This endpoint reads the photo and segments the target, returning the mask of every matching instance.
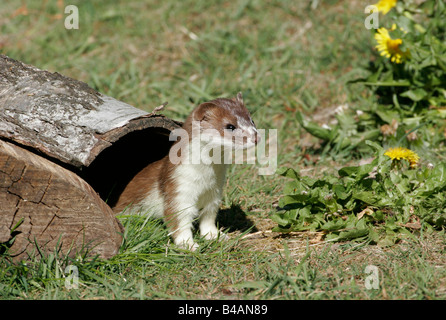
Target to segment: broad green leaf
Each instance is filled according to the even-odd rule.
[[[413,89],[406,91],[400,95],[403,97],[406,97],[416,102],[417,102],[423,99],[427,96],[427,92],[423,89],[421,88],[417,88],[419,89]]]
[[[359,169],[359,167],[357,166],[350,166],[352,167],[347,167],[341,168],[338,172],[338,174],[342,177],[352,176],[352,175],[357,173]]]
[[[350,240],[362,237],[367,236],[369,232],[369,229],[367,228],[363,228],[365,229],[357,229],[346,231],[340,232],[338,239],[340,241]]]
[[[333,185],[333,192],[335,193],[336,197],[342,200],[344,200],[348,198],[351,194],[351,192],[346,192],[346,190],[344,186],[339,184],[335,184],[337,185]]]
[[[289,195],[293,195],[301,193],[303,189],[302,184],[295,180],[294,180],[287,183],[286,184],[283,190],[283,193]]]
[[[296,115],[298,121],[303,128],[314,136],[324,140],[330,140],[333,138],[332,135],[332,130],[324,128],[317,124],[318,123],[311,122],[303,118],[302,114],[299,111]]]
[[[400,116],[399,112],[390,106],[386,106],[380,105],[376,111],[376,114],[384,121],[389,124],[391,124],[393,120],[397,120],[397,122],[400,118]]]
[[[304,202],[302,201],[308,199],[308,196],[298,195],[286,195],[279,199],[279,205],[282,207],[289,207],[300,202]]]
[[[371,191],[361,191],[357,192],[353,192],[352,197],[356,199],[360,200],[367,204],[374,205],[372,204],[376,203],[376,199],[375,194]]]
[[[373,148],[375,151],[376,152],[380,153],[383,152],[383,148],[378,144],[375,142],[368,140],[364,142],[366,143],[365,144]]]
[[[277,223],[281,226],[286,226],[290,224],[290,221],[284,217],[284,213],[277,213],[273,215],[272,214],[271,218],[273,221]]]
[[[380,236],[378,232],[376,232],[375,228],[371,227],[369,229],[368,237],[370,241],[374,243],[378,243],[378,242],[380,238]]]
[[[322,225],[321,229],[327,231],[333,231],[345,228],[346,224],[346,222],[345,221],[341,219],[336,219],[338,220],[333,220],[329,221]]]
[[[294,169],[290,168],[282,167],[277,169],[277,174],[290,178],[294,179],[298,179],[299,177],[299,175]]]

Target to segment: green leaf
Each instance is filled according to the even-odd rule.
[[[298,179],[299,178],[299,174],[293,169],[291,168],[281,167],[279,168],[278,168],[276,172],[280,175],[286,177],[294,179]]]
[[[363,178],[369,175],[373,170],[375,166],[374,164],[365,164],[367,165],[357,166],[347,167],[341,168],[338,172],[338,174],[342,177],[354,177],[358,180]]]
[[[311,122],[303,118],[302,114],[299,111],[296,115],[298,121],[303,128],[311,134],[316,137],[325,140],[331,140],[332,138],[332,130],[324,128],[323,128],[319,125],[317,123]]]
[[[399,112],[396,110],[391,108],[391,106],[386,106],[380,105],[376,111],[376,114],[384,121],[389,124],[391,124],[394,119],[398,121],[400,118]]]
[[[341,168],[338,172],[338,174],[342,177],[346,177],[351,176],[357,173],[359,169],[359,167],[357,166],[350,166],[352,167],[347,167]]]
[[[322,230],[329,231],[334,231],[345,228],[346,227],[346,223],[345,221],[341,219],[338,219],[334,221],[333,220],[326,222],[321,228]]]
[[[378,243],[378,242],[380,238],[378,231],[377,233],[376,230],[372,227],[370,227],[369,230],[368,237],[370,241],[374,243]]]
[[[398,239],[395,235],[388,235],[383,238],[381,238],[378,242],[377,240],[377,245],[380,247],[389,247],[395,244]]]
[[[348,198],[351,194],[351,192],[347,192],[345,187],[343,185],[337,184],[333,186],[333,191],[338,199],[344,200]]]
[[[362,83],[365,85],[374,86],[395,87],[407,87],[411,85],[410,81],[406,80],[399,80],[395,81],[382,81],[370,82],[366,82]]]
[[[358,192],[353,192],[352,197],[355,199],[361,200],[363,202],[367,204],[374,205],[372,204],[376,203],[376,199],[375,194],[371,191],[360,191]]]
[[[362,237],[367,236],[369,232],[369,229],[367,228],[363,228],[361,229],[357,229],[346,231],[340,232],[338,239],[340,241],[350,240]]]
[[[285,215],[285,213],[277,213],[273,215],[272,214],[271,218],[274,222],[278,223],[281,227],[287,226],[291,223],[290,222]]]
[[[419,89],[413,89],[406,91],[402,93],[401,94],[402,97],[406,97],[416,102],[420,101],[426,97],[427,96],[427,92],[423,89],[421,88],[417,88]]]
[[[298,197],[298,195],[286,195],[279,199],[279,203],[280,207],[284,208],[290,205],[292,205],[300,201]]]

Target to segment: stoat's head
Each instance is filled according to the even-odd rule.
[[[254,146],[259,142],[260,138],[254,122],[249,112],[245,106],[243,101],[242,94],[238,93],[235,99],[220,98],[207,102],[203,103],[196,107],[185,123],[185,126],[190,126],[188,129],[195,127],[199,125],[201,140],[209,142],[215,145],[239,149],[246,149]]]

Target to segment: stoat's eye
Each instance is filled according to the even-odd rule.
[[[235,126],[231,124],[227,124],[226,126],[226,130],[227,129],[232,131],[236,129],[236,127]]]

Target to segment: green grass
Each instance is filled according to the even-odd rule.
[[[240,236],[225,242],[206,243],[200,240],[202,246],[198,252],[193,253],[177,250],[169,245],[169,238],[162,222],[139,217],[121,217],[127,229],[120,253],[108,261],[104,261],[90,257],[67,258],[51,254],[42,259],[19,264],[10,264],[5,260],[1,261],[0,290],[4,299],[18,298],[25,299],[237,299],[241,298],[260,299],[428,299],[445,297],[444,287],[438,285],[444,281],[446,259],[437,257],[444,256],[444,236],[440,248],[433,245],[431,236],[415,242],[407,242],[400,246],[385,250],[376,247],[372,249],[345,244],[324,246],[320,250],[305,242],[299,250],[287,245],[284,239],[281,244],[283,249],[273,253],[254,250],[241,240]],[[379,270],[380,289],[376,290],[365,288],[365,269],[367,265],[376,265]],[[79,289],[66,289],[65,282],[67,265],[75,265],[79,271]]]
[[[317,149],[318,141],[304,133],[295,117],[298,110],[329,122],[332,111],[339,105],[361,103],[350,98],[345,82],[360,73],[359,66],[370,59],[370,32],[363,27],[365,1],[320,1],[315,10],[306,1],[113,1],[77,1],[80,14],[80,30],[67,30],[63,27],[65,2],[51,1],[3,1],[0,5],[0,52],[18,60],[81,80],[101,92],[148,111],[164,102],[169,102],[164,114],[182,121],[197,103],[220,96],[233,96],[241,90],[258,128],[278,128],[279,142],[278,165],[299,168],[310,175],[318,175],[338,169],[361,158],[360,154]],[[224,195],[220,225],[231,230],[229,242],[206,242],[199,239],[200,250],[192,254],[172,247],[164,225],[161,221],[128,216],[119,217],[127,229],[119,255],[107,261],[84,256],[73,259],[55,254],[21,264],[11,264],[5,254],[0,258],[0,299],[296,299],[446,299],[445,232],[420,234],[416,239],[402,242],[387,249],[355,243],[334,243],[317,241],[317,234],[308,233],[283,236],[271,232],[270,216],[275,212],[286,178],[279,176],[258,176],[256,167],[239,165],[230,167]],[[365,289],[366,265],[376,265],[379,270],[380,286],[378,290]],[[64,274],[70,264],[79,269],[79,289],[66,290]]]

